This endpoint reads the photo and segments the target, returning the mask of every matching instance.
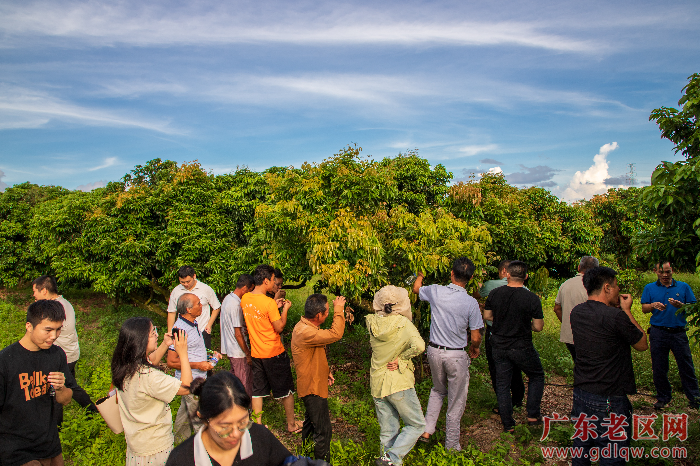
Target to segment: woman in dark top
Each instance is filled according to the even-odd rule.
[[[205,380],[197,379],[191,384],[190,391],[199,397],[199,405],[198,414],[205,424],[199,432],[185,441],[172,451],[165,466],[229,466],[234,465],[281,466],[291,454],[271,432],[263,426],[252,422],[250,418],[251,399],[246,392],[240,380],[228,371],[221,371]]]

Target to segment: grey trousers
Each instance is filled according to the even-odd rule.
[[[460,350],[444,350],[428,346],[427,355],[433,382],[426,411],[425,421],[426,427],[425,432],[432,435],[435,431],[435,427],[443,404],[443,400],[447,395],[448,401],[446,416],[446,430],[445,449],[461,450],[460,441],[460,435],[461,419],[465,409],[468,391],[470,358],[466,351]]]
[[[201,420],[197,415],[198,405],[198,397],[191,394],[181,396],[181,402],[180,407],[177,413],[174,425],[174,435],[176,443],[180,443],[188,438],[192,435],[192,429],[196,433],[204,423]]]

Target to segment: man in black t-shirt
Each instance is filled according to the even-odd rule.
[[[0,465],[5,466],[20,466],[28,463],[44,466],[62,466],[64,462],[55,418],[56,404],[67,405],[71,399],[75,381],[68,367],[65,352],[53,343],[60,333],[65,317],[64,307],[56,300],[38,300],[30,305],[27,314],[26,332],[22,339],[0,351]]]
[[[523,287],[524,282],[527,277],[527,265],[520,261],[513,261],[508,265],[507,274],[508,284],[491,291],[485,304],[484,319],[493,321],[491,332],[492,353],[496,371],[496,393],[499,406],[499,411],[505,432],[514,431],[515,422],[512,416],[513,409],[510,388],[513,371],[523,371],[528,377],[527,413],[529,425],[541,423],[540,407],[544,389],[544,373],[538,353],[532,344],[532,331],[540,332],[544,325],[541,302],[538,296]]]
[[[632,422],[632,407],[626,395],[636,393],[630,346],[639,351],[645,351],[648,347],[646,335],[631,313],[632,297],[628,294],[620,295],[615,271],[606,267],[596,267],[584,273],[583,282],[588,294],[588,301],[573,308],[570,319],[573,336],[576,346],[576,358],[574,370],[573,416],[580,424],[592,422],[598,438],[575,436],[573,448],[582,447],[584,454],[573,459],[573,466],[589,465],[591,460],[590,448],[598,448],[598,452],[612,443],[618,443],[617,449],[610,445],[610,451],[618,451],[622,447],[629,447]],[[625,465],[624,457],[601,458],[601,465]],[[625,416],[626,426],[613,434],[608,430],[610,424],[624,425],[621,416]],[[614,442],[611,436],[619,440]]]

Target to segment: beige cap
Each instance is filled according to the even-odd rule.
[[[379,290],[374,296],[373,305],[373,309],[380,315],[389,315],[384,312],[384,304],[393,304],[391,315],[397,314],[402,315],[412,321],[412,311],[407,289],[391,285],[387,285]]]

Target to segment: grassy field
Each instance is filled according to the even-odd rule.
[[[444,410],[431,444],[417,446],[405,460],[405,465],[562,464],[568,463],[543,459],[540,449],[541,428],[517,427],[515,436],[501,433],[499,420],[490,411],[497,404],[489,379],[485,356],[473,360],[467,409],[462,420],[462,453],[447,453],[439,444],[444,438]],[[329,347],[329,360],[337,382],[330,390],[329,404],[334,425],[334,442],[332,448],[332,465],[370,465],[379,452],[378,440],[379,429],[369,388],[369,337],[361,319],[348,329],[342,340]],[[105,296],[83,290],[68,290],[63,294],[75,306],[81,347],[81,357],[77,369],[78,381],[94,399],[105,395],[110,385],[109,363],[121,323],[128,317],[146,314],[142,310],[129,306],[114,307]],[[76,465],[123,465],[126,447],[123,435],[113,435],[100,418],[89,418],[76,403],[70,404],[61,436],[64,453],[69,462]],[[559,323],[553,312],[553,295],[543,299],[545,330],[533,338],[546,372],[548,385],[543,403],[543,414],[570,409],[573,363],[564,345],[558,341]],[[0,347],[4,347],[23,336],[26,306],[33,300],[30,288],[0,290]],[[687,412],[690,416],[689,439],[682,444],[688,449],[688,459],[676,460],[675,464],[700,464],[700,430],[697,412],[689,412],[674,362],[671,357],[671,382],[674,388],[674,399],[668,412]],[[654,391],[649,353],[632,352],[639,395],[632,398],[636,413],[651,414]],[[292,451],[300,453],[308,450],[300,444],[300,436],[286,433],[283,410],[279,403],[265,401],[264,421]],[[312,290],[310,286],[304,289],[290,291],[287,296],[293,303],[283,337],[286,347],[291,336],[291,331],[303,312],[303,303]],[[416,366],[416,388],[424,408],[432,385],[424,356]],[[554,430],[545,445],[568,446],[573,430],[570,425],[559,425]],[[642,326],[647,328],[649,316],[642,314],[638,299],[632,311]],[[648,459],[632,460],[632,464],[673,464],[672,460]],[[645,447],[677,445],[681,442],[632,442]],[[680,281],[689,281],[698,290],[700,282],[697,276],[677,277]],[[165,319],[150,314],[157,326],[165,327]],[[700,350],[694,346],[693,351],[696,367],[700,364]],[[303,404],[296,400],[297,417],[303,418]],[[214,346],[218,348],[218,324],[214,332]],[[227,370],[228,362],[222,361],[216,370]],[[179,398],[171,404],[173,414],[178,410]],[[524,412],[516,412],[517,420],[524,420]],[[660,431],[660,419],[655,430]],[[639,279],[652,280],[646,276]]]

